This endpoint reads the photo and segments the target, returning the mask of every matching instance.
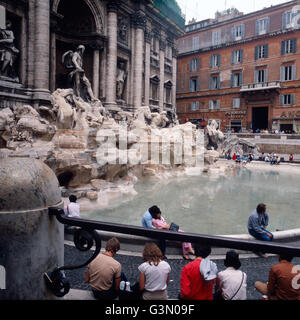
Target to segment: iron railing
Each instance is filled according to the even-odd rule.
[[[159,240],[167,240],[181,242],[199,243],[213,247],[227,248],[250,251],[277,254],[285,253],[296,257],[300,257],[300,247],[293,246],[280,243],[241,239],[222,236],[206,235],[186,232],[180,233],[174,231],[164,230],[149,229],[142,227],[84,219],[67,217],[62,209],[53,208],[49,208],[49,214],[55,216],[60,223],[71,226],[78,227],[74,234],[74,242],[77,249],[81,251],[86,251],[92,248],[94,241],[96,247],[95,252],[88,261],[80,265],[74,266],[64,266],[55,268],[54,272],[49,272],[44,275],[48,288],[57,296],[61,297],[68,293],[70,286],[62,270],[72,270],[86,266],[99,254],[101,247],[101,241],[99,233],[96,230],[146,237]]]

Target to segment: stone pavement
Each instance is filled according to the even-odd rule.
[[[277,256],[269,256],[268,258],[252,257],[243,258],[243,256],[240,256],[242,265],[241,270],[247,274],[247,300],[260,300],[261,296],[254,288],[254,282],[258,280],[266,282],[268,278],[269,268],[278,262]],[[180,275],[182,268],[189,262],[182,259],[167,259],[166,261],[171,265],[170,282],[168,288],[169,299],[176,299],[180,290]],[[142,257],[117,254],[115,258],[120,262],[125,273],[129,281],[133,284],[138,280],[138,267],[143,261]],[[88,260],[92,253],[91,251],[85,252],[80,252],[73,246],[69,245],[65,245],[65,265],[78,265]],[[89,285],[84,283],[84,278],[86,267],[84,268],[65,272],[72,289],[90,290]],[[219,271],[226,269],[224,268],[223,259],[212,259],[217,265]],[[294,258],[292,262],[296,265],[300,265],[300,258]]]

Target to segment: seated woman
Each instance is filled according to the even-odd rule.
[[[241,266],[241,261],[240,263],[238,252],[231,250],[226,253],[226,257],[224,261],[224,264],[227,269],[224,270],[218,273],[216,282],[215,291],[215,300],[246,300],[247,280],[247,276],[243,271],[238,270]]]
[[[143,251],[143,259],[146,261],[138,267],[139,273],[139,287],[142,292],[142,300],[168,300],[167,287],[169,280],[169,276],[171,269],[170,265],[165,261],[163,261],[161,251],[155,243],[151,242],[146,244]]]
[[[161,215],[161,213],[158,213],[154,216],[156,217],[152,219],[152,223],[155,228],[158,229],[164,229],[169,230],[170,228],[170,226]],[[192,248],[192,247],[191,243],[185,242],[183,242],[182,245],[183,254],[183,258],[186,260],[190,260],[190,258],[188,254],[190,253],[194,255],[194,251]],[[179,229],[178,232],[184,232],[183,230]]]

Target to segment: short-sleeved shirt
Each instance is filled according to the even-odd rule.
[[[65,210],[65,214],[69,217],[79,218],[80,216],[80,204],[74,202],[70,202],[67,206]]]
[[[165,261],[161,261],[156,267],[152,261],[150,266],[149,262],[145,262],[138,267],[138,270],[145,275],[145,290],[152,292],[156,291],[165,290],[167,287],[167,283],[168,274],[170,273],[171,269],[170,265],[166,262]]]
[[[89,273],[89,282],[92,288],[96,290],[102,291],[106,291],[110,289],[113,283],[114,279],[120,278],[121,274],[121,264],[113,258],[109,256],[105,255],[101,253],[90,263],[88,267]]]
[[[274,265],[270,270],[269,275],[268,287],[268,291],[270,295],[274,295],[280,300],[300,300],[300,288],[296,287],[293,287],[293,279],[297,279],[297,278],[300,273],[299,269],[295,267],[292,263],[285,260],[281,260],[278,264]]]

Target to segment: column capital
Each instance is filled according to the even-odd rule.
[[[136,28],[140,28],[144,30],[145,30],[146,26],[146,16],[144,12],[140,10],[135,12],[131,15],[131,22],[133,27]]]
[[[107,4],[107,11],[110,12],[117,12],[118,10],[119,5],[120,7],[120,0],[109,0],[109,2]]]

